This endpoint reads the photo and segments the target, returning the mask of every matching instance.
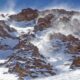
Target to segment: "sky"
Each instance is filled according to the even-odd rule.
[[[37,9],[41,9],[54,8],[61,8],[72,9],[79,10],[80,6],[80,0],[0,0],[0,11],[1,11],[5,10],[3,11],[12,10],[18,11],[24,8],[28,8],[29,7]]]

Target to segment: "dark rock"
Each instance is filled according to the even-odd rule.
[[[12,15],[9,17],[13,20],[20,21],[29,21],[33,20],[38,17],[38,11],[36,10],[30,9],[32,8],[26,8],[28,9],[23,9],[21,12],[16,15]]]
[[[71,67],[73,69],[77,67],[80,67],[80,57],[76,57],[73,61]]]
[[[66,36],[60,33],[52,33],[54,34],[50,34],[49,37],[50,40],[55,39],[59,39],[63,41],[66,40]]]
[[[10,28],[7,24],[6,25],[4,21],[0,21],[0,36],[3,37],[8,37],[12,38],[13,37],[9,34],[12,32],[16,32],[16,30],[12,28]]]
[[[49,27],[50,27],[51,21],[54,16],[51,14],[46,15],[44,18],[39,18],[36,26],[35,27],[35,31],[40,30],[41,31]]]
[[[73,45],[73,44],[68,46],[69,53],[76,54],[80,53],[80,43],[78,44]]]
[[[20,78],[25,76],[29,76],[33,78],[39,77],[39,75],[47,76],[51,75],[55,75],[55,72],[50,64],[46,62],[46,58],[42,56],[39,52],[37,47],[30,43],[26,42],[23,40],[21,40],[19,44],[18,43],[14,49],[14,51],[17,51],[12,55],[14,56],[10,57],[8,62],[12,63],[11,64],[7,64],[6,62],[7,67],[8,65],[10,69],[9,68],[9,72],[14,73],[12,72],[18,73],[18,74]],[[15,60],[15,64],[14,62]]]

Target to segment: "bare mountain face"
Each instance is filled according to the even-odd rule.
[[[17,21],[25,21],[25,20],[29,21],[34,19],[38,17],[38,11],[36,10],[34,10],[30,8],[26,9],[24,9],[19,13],[16,15],[11,15],[10,18]]]
[[[12,15],[8,15],[4,16],[3,13],[0,17],[2,17],[2,20],[0,20],[0,65],[1,69],[3,67],[8,68],[8,70],[5,74],[16,74],[19,78],[19,80],[30,80],[38,78],[50,76],[54,76],[59,74],[69,72],[72,70],[79,69],[80,67],[80,13],[78,12],[72,11],[68,11],[61,9],[55,9],[42,11],[34,10],[29,8],[27,9],[23,9],[20,13]],[[7,19],[4,18],[8,17],[7,18]],[[5,73],[1,73],[3,74]]]

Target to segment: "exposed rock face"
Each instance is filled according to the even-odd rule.
[[[67,11],[63,9],[56,9],[54,10],[59,12],[57,13],[64,14],[72,15],[76,12],[74,11]]]
[[[71,54],[74,58],[72,59],[72,63],[70,67],[70,68],[74,69],[78,67],[79,69],[80,67],[80,41],[77,37],[76,39],[73,35],[68,35],[66,36],[60,33],[54,33],[56,34],[51,34],[49,38],[50,40],[54,39],[58,39],[62,41],[65,45],[66,46],[66,50],[65,51],[69,53],[67,54]]]
[[[75,57],[71,66],[72,70],[73,69],[77,67],[80,67],[80,57],[76,57],[76,59]]]
[[[33,20],[38,17],[38,11],[36,10],[30,9],[32,8],[26,8],[28,9],[23,9],[22,12],[21,12],[16,15],[11,15],[10,18],[17,21],[29,21]]]
[[[74,36],[73,36],[71,32],[69,35],[65,35],[64,32],[65,31],[68,32],[66,31],[70,32],[72,30],[74,34],[80,34],[75,32],[74,24],[70,21],[76,20],[72,18],[75,13],[78,14],[77,12],[71,11],[67,11],[63,9],[57,9],[41,11],[30,9],[32,8],[27,8],[29,9],[23,9],[20,13],[13,15],[9,16],[9,19],[6,21],[0,21],[0,52],[1,55],[0,58],[1,61],[3,55],[4,58],[4,55],[8,57],[2,59],[7,59],[8,60],[3,63],[0,63],[0,66],[4,66],[8,68],[9,68],[9,73],[17,73],[20,79],[22,79],[27,76],[31,78],[33,78],[49,76],[55,75],[58,71],[61,72],[60,68],[64,66],[65,69],[64,70],[62,69],[62,72],[65,72],[66,66],[66,65],[70,65],[72,67],[70,68],[80,67],[80,40]],[[7,24],[8,20],[11,20],[12,24],[11,22],[13,28]],[[49,51],[50,55],[50,56],[48,57],[41,55],[45,53],[47,54]],[[65,60],[67,62],[69,61],[72,60],[72,63],[70,64],[65,64]],[[66,54],[71,58],[69,59],[64,59],[66,55]],[[48,60],[50,59],[51,61],[52,59],[54,64],[52,66],[51,64],[53,63]],[[79,26],[80,27],[78,24],[79,22],[77,24],[78,19],[77,19],[75,24]],[[29,24],[32,29],[30,31],[30,27],[28,30]],[[52,29],[51,31],[47,32],[49,27],[49,30]],[[21,26],[13,26],[17,24]],[[1,16],[5,18],[4,14],[3,16],[2,14]],[[62,32],[62,33],[59,31],[58,30],[64,31]],[[23,28],[23,25],[24,23],[25,25]],[[7,55],[7,53],[11,54],[9,55]],[[62,66],[58,68],[59,67],[57,65]],[[68,31],[68,29],[72,29],[70,30]],[[17,34],[19,35],[17,38]],[[53,69],[54,67],[55,69],[55,70]],[[77,30],[79,31],[78,28]],[[45,40],[48,39],[50,40]],[[32,40],[33,42],[30,41]],[[25,23],[27,23],[26,25]],[[31,25],[32,23],[32,27]],[[33,25],[34,23],[34,27]],[[50,57],[51,55],[51,59]],[[66,58],[68,58],[67,56]],[[54,66],[55,64],[55,68]],[[40,51],[41,50],[43,51]],[[76,58],[73,58],[74,57]],[[58,64],[59,63],[61,64]]]
[[[66,39],[66,41],[76,42],[80,40],[79,39],[74,37],[73,35],[68,35]]]
[[[6,51],[11,51],[11,55],[13,52],[13,50],[12,50],[16,44],[17,44],[19,40],[18,41],[17,35],[16,37],[17,33],[17,30],[13,28],[11,28],[8,24],[7,25],[5,21],[1,20],[0,21],[0,54],[3,53],[1,56],[3,55],[7,56],[5,55],[9,56],[6,54],[10,54]],[[13,35],[15,34],[16,32],[16,35]],[[7,57],[6,56],[6,58],[7,58]]]
[[[9,47],[6,45],[0,45],[0,50],[8,50]]]
[[[70,45],[69,48],[69,52],[73,54],[77,54],[80,53],[80,44],[79,46],[80,42],[79,44]]]
[[[41,75],[44,76],[54,75],[55,73],[52,67],[49,63],[46,62],[46,58],[42,56],[39,52],[37,47],[36,47],[30,43],[29,44],[29,39],[31,35],[23,34],[25,35],[21,35],[20,38],[20,42],[18,38],[19,43],[18,43],[11,49],[12,48],[8,45],[2,44],[0,44],[0,50],[4,50],[4,51],[8,50],[12,50],[13,54],[9,56],[8,57],[9,60],[4,63],[5,65],[6,63],[6,67],[9,67],[9,72],[14,73],[14,72],[18,74],[19,76],[19,78],[21,78],[25,76],[29,76],[33,78],[35,78],[41,76]],[[12,39],[14,38],[10,35],[11,33],[16,31],[15,29],[11,28],[7,25],[6,25],[4,21],[0,21],[0,37],[4,38],[5,37]]]
[[[55,75],[55,73],[52,67],[49,63],[46,62],[46,58],[42,56],[39,52],[37,47],[36,47],[30,43],[26,43],[23,41],[21,42],[17,45],[16,44],[15,50],[16,52],[11,56],[13,57],[10,57],[8,62],[7,64],[7,66],[9,66],[10,67],[9,72],[13,73],[14,72],[18,73],[19,77],[21,78],[27,76],[31,76],[29,77],[35,78],[43,75],[44,76]],[[10,64],[8,64],[8,63],[12,63]]]
[[[66,36],[60,33],[53,33],[55,34],[50,34],[49,38],[50,40],[53,39],[59,39],[63,41],[66,40]]]
[[[49,39],[54,39],[52,38],[57,39],[59,39],[63,41],[64,42],[69,42],[76,43],[76,45],[79,41],[79,39],[78,38],[74,38],[76,37],[72,35],[67,35],[67,36],[61,33],[53,33],[55,34],[50,34]]]
[[[68,17],[63,16],[63,17],[59,19],[63,22],[69,22],[70,20],[70,18]]]
[[[69,43],[68,46],[69,52],[73,54],[77,54],[80,53],[80,40],[79,39],[74,37],[75,36],[69,35],[68,35],[66,39],[66,41],[70,42]]]
[[[50,27],[51,21],[54,16],[52,15],[54,14],[49,14],[47,15],[43,18],[39,18],[36,26],[35,27],[35,31],[37,30],[41,30],[40,31],[46,28]]]
[[[69,53],[73,54],[77,54],[80,53],[80,40],[79,39],[74,37],[75,36],[69,35],[66,36],[60,33],[55,33],[51,35],[50,35],[49,39],[51,40],[52,39],[58,39],[62,40],[62,41],[67,43],[67,46]]]
[[[20,79],[22,79],[27,76],[31,77],[32,78],[36,78],[41,76],[45,76],[43,77],[51,75],[55,75],[56,73],[52,66],[50,66],[52,65],[46,62],[46,58],[42,55],[40,54],[38,48],[32,44],[30,42],[31,37],[35,37],[31,35],[33,34],[24,34],[22,35],[21,35],[17,38],[19,39],[15,38],[18,40],[18,42],[15,46],[14,44],[14,47],[10,48],[10,46],[5,45],[1,45],[0,48],[0,50],[12,50],[12,54],[6,58],[9,59],[4,63],[0,64],[1,65],[5,66],[4,65],[9,68],[9,72],[12,73],[17,73]],[[3,34],[2,38],[4,36]],[[11,38],[10,36],[9,38]]]
[[[0,36],[3,37],[12,37],[10,33],[16,32],[16,30],[12,28],[10,28],[7,24],[6,25],[4,21],[0,21]]]

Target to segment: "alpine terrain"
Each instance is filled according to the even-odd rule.
[[[26,8],[28,9],[23,9],[23,10],[17,13],[11,14],[1,13],[0,16],[0,80],[45,80],[80,80],[80,12],[76,11],[70,11],[63,9],[53,9],[43,10],[41,11],[36,9]]]

